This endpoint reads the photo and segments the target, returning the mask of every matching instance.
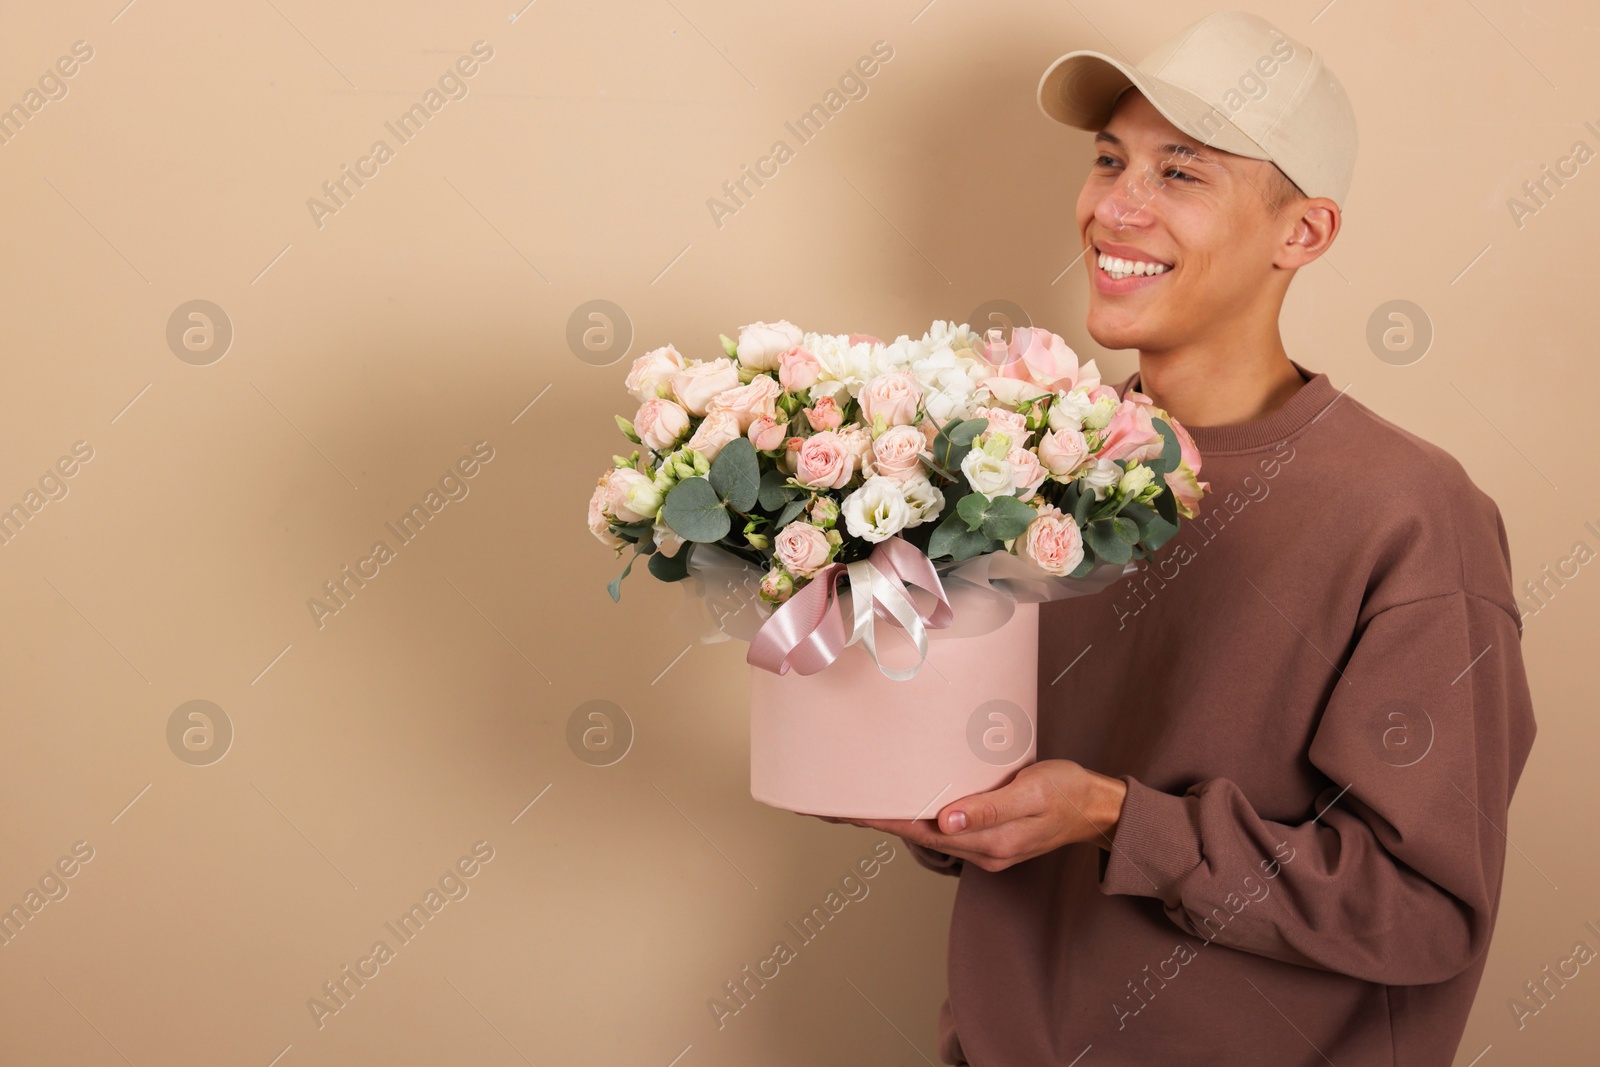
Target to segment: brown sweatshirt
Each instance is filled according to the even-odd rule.
[[[1112,849],[1075,843],[995,874],[919,846],[910,850],[922,865],[960,876],[949,937],[948,998],[938,1015],[938,1047],[946,1063],[991,1067],[1151,1065],[1263,1067],[1448,1067],[1457,1049],[1482,972],[1499,902],[1510,800],[1535,736],[1505,530],[1497,507],[1447,452],[1391,423],[1295,362],[1306,383],[1280,408],[1248,424],[1191,428],[1211,488],[1196,518],[1137,572],[1096,595],[1041,607],[1038,759],[1072,759],[1129,786]],[[1138,388],[1137,372],[1116,389]]]

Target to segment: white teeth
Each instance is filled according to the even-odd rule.
[[[1167,265],[1144,261],[1127,260],[1102,254],[1098,255],[1098,264],[1107,274],[1116,279],[1132,276],[1151,276],[1164,273],[1170,269]]]

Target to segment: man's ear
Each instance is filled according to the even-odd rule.
[[[1283,269],[1296,269],[1311,262],[1326,252],[1336,237],[1342,222],[1340,208],[1329,198],[1309,198],[1288,206],[1287,210],[1299,213],[1293,219],[1289,234],[1274,261],[1274,265]]]

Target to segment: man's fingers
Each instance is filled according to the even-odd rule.
[[[1011,783],[994,790],[969,796],[953,802],[939,812],[937,822],[938,828],[948,835],[959,835],[992,829],[1004,823],[1038,813],[1035,791],[1026,780],[1013,779]]]

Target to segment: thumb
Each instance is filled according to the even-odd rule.
[[[1014,781],[997,789],[965,797],[948,805],[938,814],[938,826],[949,836],[989,829],[1027,814],[1022,799],[1022,792]]]

